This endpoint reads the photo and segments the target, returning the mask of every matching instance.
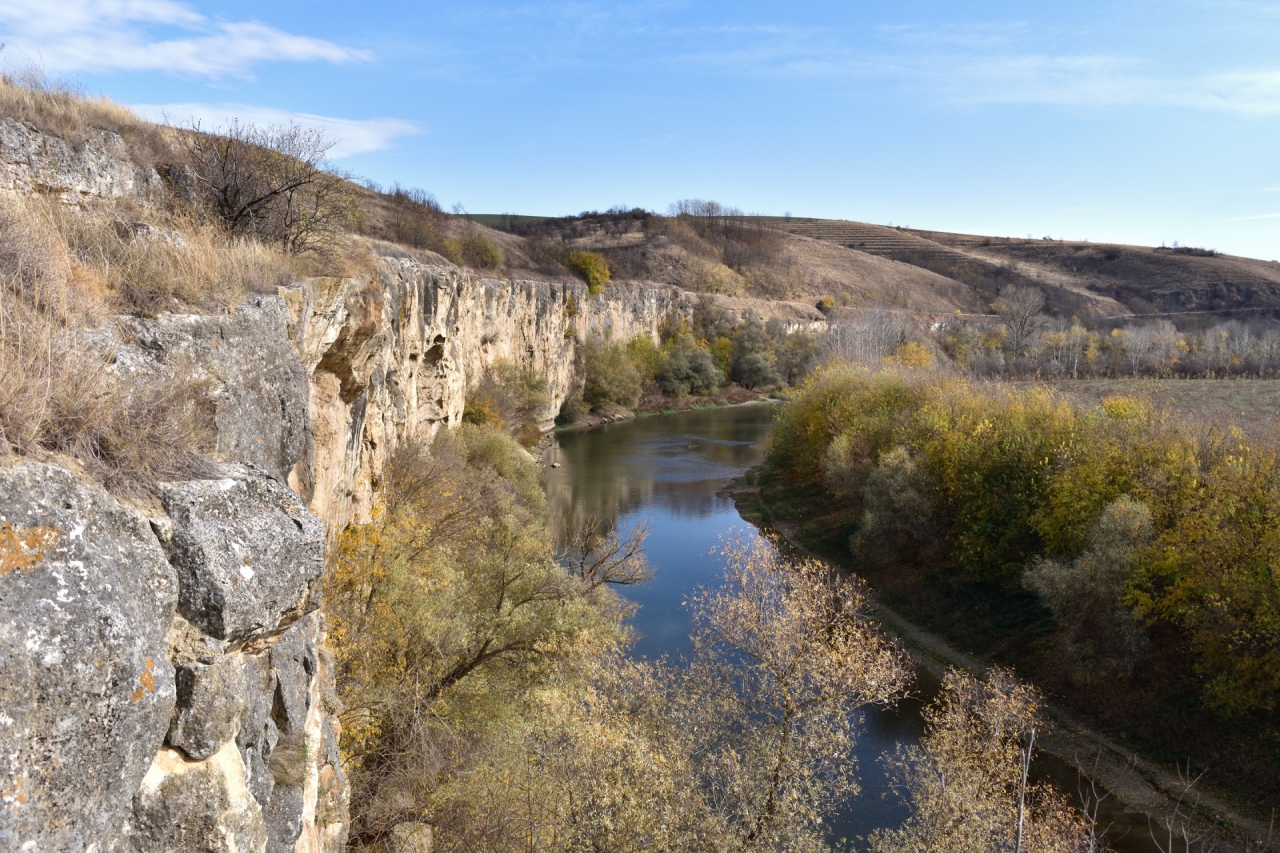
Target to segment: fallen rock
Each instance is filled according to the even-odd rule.
[[[179,611],[188,621],[213,638],[236,644],[276,633],[319,606],[325,540],[320,522],[304,508],[296,494],[280,481],[258,469],[234,465],[225,467],[226,478],[161,485],[161,500],[174,525],[168,554],[179,579]]]
[[[110,840],[125,823],[132,797],[165,736],[175,699],[173,668],[166,659],[167,639],[177,595],[175,574],[143,516],[119,504],[102,489],[80,483],[72,473],[49,465],[27,463],[0,471],[0,850],[83,851]]]

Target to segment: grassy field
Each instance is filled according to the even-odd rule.
[[[1242,379],[1107,379],[1103,380],[1071,380],[1047,383],[1074,401],[1087,405],[1096,405],[1107,397],[1119,395],[1148,398],[1171,414],[1203,426],[1224,426],[1230,423],[1238,426],[1254,439],[1274,440],[1280,406],[1280,380]]]

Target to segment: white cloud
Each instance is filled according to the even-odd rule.
[[[0,36],[10,49],[55,72],[123,70],[176,72],[210,77],[247,76],[251,65],[266,61],[326,61],[339,63],[372,59],[371,54],[320,39],[288,33],[257,21],[233,22],[211,20],[184,3],[159,0],[0,0]]]
[[[1280,213],[1271,213],[1269,214],[1264,214],[1241,217],[1225,220],[1225,222],[1240,222],[1266,220],[1280,218]]]
[[[418,134],[422,129],[414,122],[390,118],[359,120],[329,117],[251,105],[227,103],[132,104],[133,109],[153,121],[183,127],[198,122],[204,129],[213,130],[227,127],[233,119],[261,126],[281,126],[294,123],[304,127],[323,129],[327,137],[337,142],[328,154],[337,159],[388,148],[400,137]]]

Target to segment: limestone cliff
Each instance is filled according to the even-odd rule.
[[[0,849],[43,851],[254,851],[317,853],[342,849],[347,825],[346,789],[338,754],[339,721],[320,598],[326,540],[351,520],[366,517],[385,457],[398,443],[460,422],[468,386],[499,358],[543,373],[552,391],[545,423],[580,382],[579,346],[587,334],[653,335],[668,313],[691,313],[696,299],[672,287],[614,284],[593,298],[580,283],[500,281],[398,259],[384,259],[374,280],[310,280],[221,315],[118,319],[106,332],[115,370],[164,383],[180,364],[211,387],[220,470],[214,479],[158,484],[155,505],[129,506],[72,471],[47,462],[11,462],[0,472]],[[801,326],[821,317],[803,306],[725,302],[732,311],[754,310]]]
[[[657,336],[659,325],[668,314],[690,316],[700,296],[670,286],[641,283],[611,284],[593,298],[581,282],[510,281],[481,278],[459,271],[383,258],[377,280],[313,281],[283,291],[293,322],[291,335],[309,377],[314,463],[295,468],[290,483],[331,526],[366,516],[383,459],[400,441],[415,436],[429,439],[438,429],[461,422],[467,386],[499,359],[536,370],[548,379],[551,402],[542,420],[548,429],[563,400],[581,387],[579,347],[588,335],[610,335],[621,341],[640,335]],[[809,305],[713,297],[720,307],[740,317],[750,310],[767,319],[777,317],[793,329],[823,324],[823,315]]]

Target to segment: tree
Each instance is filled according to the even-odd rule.
[[[1036,739],[1038,698],[1032,689],[1018,683],[1009,671],[994,669],[985,682],[953,669],[945,678],[941,695],[925,712],[927,732],[918,746],[903,747],[884,759],[900,796],[911,805],[911,814],[900,828],[874,831],[870,839],[872,853],[898,853],[904,851],[963,851],[967,853],[1066,853],[1100,849],[1085,822],[1050,785],[1029,783],[1029,767]]]
[[[849,757],[856,734],[859,706],[894,704],[912,678],[907,655],[881,636],[866,614],[869,598],[861,583],[835,575],[829,567],[810,559],[789,565],[769,543],[745,544],[739,541],[725,546],[725,586],[716,590],[701,590],[691,597],[694,625],[695,658],[684,680],[685,692],[707,711],[712,733],[704,747],[704,784],[732,817],[732,848],[743,851],[825,849],[821,820],[837,800],[858,791]]]
[[[1028,344],[1047,324],[1048,320],[1041,313],[1045,301],[1043,293],[1035,288],[1006,285],[1000,292],[999,297],[991,306],[1009,332],[1009,345],[1014,359],[1022,356]]]
[[[346,176],[330,170],[327,156],[334,144],[318,129],[296,125],[261,127],[235,120],[221,134],[204,132],[198,124],[188,133],[188,147],[195,182],[206,205],[232,234],[258,237],[278,244],[291,253],[332,251],[335,241],[355,215],[357,208],[355,189]]]

